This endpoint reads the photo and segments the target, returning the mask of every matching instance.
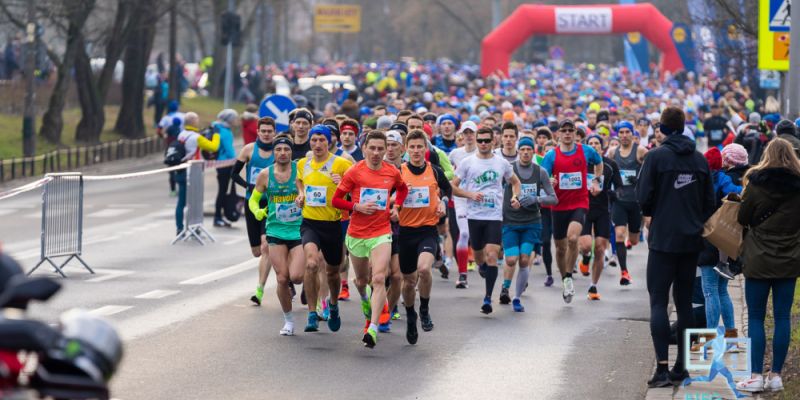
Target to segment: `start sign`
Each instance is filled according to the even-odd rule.
[[[598,7],[559,7],[555,9],[555,27],[557,33],[610,33],[612,30],[612,11],[610,8]]]

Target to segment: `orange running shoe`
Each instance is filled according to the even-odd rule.
[[[631,284],[632,280],[627,270],[626,271],[622,271],[620,281],[620,285],[626,286]]]
[[[343,301],[348,301],[350,297],[349,288],[349,284],[348,286],[347,281],[342,281],[340,292],[338,298],[338,300]]]
[[[581,272],[583,276],[589,276],[589,266],[588,264],[584,264],[582,261],[579,263],[579,267]]]
[[[388,308],[388,303],[384,303],[383,309],[379,318],[379,324],[384,324],[388,323],[391,319],[391,315]]]
[[[598,292],[597,291],[596,287],[590,287],[588,291],[588,298],[591,300],[595,301],[600,300],[600,296]]]

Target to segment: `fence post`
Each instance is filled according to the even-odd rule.
[[[186,209],[184,221],[184,228],[175,238],[172,242],[173,245],[179,241],[185,241],[191,239],[196,239],[200,244],[205,245],[203,238],[203,234],[212,242],[216,241],[214,237],[203,227],[203,221],[204,217],[203,212],[204,178],[203,172],[204,166],[204,161],[193,160],[189,162],[189,166],[186,171],[187,175],[186,180],[187,184],[186,191]]]
[[[45,184],[42,195],[41,250],[41,259],[32,270],[28,272],[28,276],[46,261],[63,277],[66,277],[63,270],[67,263],[75,257],[90,273],[94,274],[93,270],[88,266],[80,256],[82,252],[83,187],[83,178],[81,173],[70,172],[68,173],[53,173],[45,176],[52,179]],[[57,257],[68,257],[63,263],[58,264],[53,260]]]

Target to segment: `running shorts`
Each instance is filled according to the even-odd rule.
[[[476,220],[468,219],[468,227],[471,249],[480,251],[484,249],[487,244],[502,245],[502,221],[486,220]]]
[[[363,258],[369,258],[372,251],[380,245],[387,243],[391,245],[392,241],[392,234],[386,234],[371,238],[355,238],[349,235],[347,235],[345,240],[346,246],[352,256]]]
[[[301,240],[287,240],[278,238],[271,236],[267,236],[266,239],[269,246],[274,246],[285,245],[290,252],[294,247],[301,245]]]
[[[261,245],[261,237],[265,235],[266,225],[266,220],[258,221],[247,206],[245,206],[245,219],[248,238],[251,247],[256,247]],[[263,197],[259,203],[259,207],[263,208],[267,207],[267,203]]]
[[[552,210],[551,212],[553,228],[552,229],[554,240],[562,240],[566,238],[569,225],[572,222],[576,222],[584,226],[587,210],[582,208],[559,211]]]
[[[519,225],[504,225],[502,229],[502,242],[504,255],[508,257],[517,257],[521,254],[530,255],[533,251],[537,244],[541,243],[542,224],[536,223],[531,224]]]
[[[331,266],[337,266],[342,262],[344,237],[342,233],[340,221],[321,221],[308,219],[304,218],[300,228],[303,247],[309,243],[314,243],[322,253],[327,264]]]
[[[593,232],[596,237],[608,239],[610,238],[610,230],[611,224],[609,211],[605,210],[590,209],[583,227],[581,235],[592,235]]]
[[[627,226],[629,232],[634,234],[640,232],[642,223],[642,213],[638,202],[619,201],[619,200],[612,205],[612,220],[615,226]]]
[[[438,247],[438,232],[436,227],[422,227],[418,228],[411,228],[407,231],[401,230],[398,240],[400,269],[403,274],[410,274],[417,271],[418,257],[422,252],[426,252],[435,255]]]

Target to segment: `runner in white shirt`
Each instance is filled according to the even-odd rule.
[[[512,188],[511,207],[519,208],[520,179],[513,173],[512,165],[504,159],[493,154],[493,131],[489,128],[480,128],[476,134],[476,140],[478,144],[478,153],[463,160],[456,172],[452,185],[454,195],[467,198],[467,218],[471,245],[475,259],[480,267],[479,272],[486,280],[486,291],[481,311],[485,314],[492,313],[491,298],[494,286],[498,276],[498,257],[502,242],[502,227],[503,181],[508,182]]]
[[[456,284],[456,288],[464,289],[468,287],[467,280],[469,235],[466,212],[467,205],[466,199],[459,197],[453,197],[452,206],[448,206],[448,216],[451,239],[456,243],[455,250],[456,257],[459,274],[459,278]],[[455,170],[467,156],[474,155],[477,150],[475,139],[475,135],[478,129],[474,122],[467,121],[462,124],[458,133],[463,137],[464,146],[454,149],[449,155],[449,159]]]

